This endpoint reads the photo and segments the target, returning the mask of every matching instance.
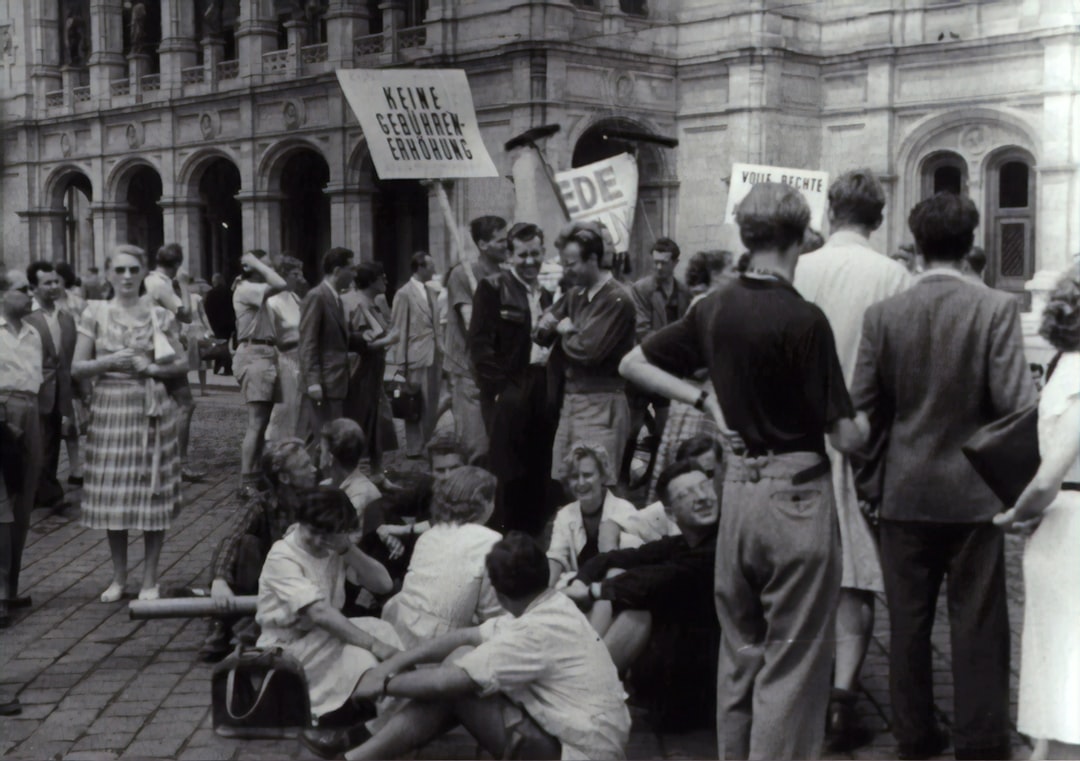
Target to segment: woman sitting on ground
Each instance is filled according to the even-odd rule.
[[[374,618],[347,618],[340,612],[345,602],[345,577],[347,569],[355,573],[360,584],[375,594],[386,594],[392,587],[387,570],[356,547],[350,535],[357,529],[357,514],[343,492],[333,487],[321,487],[302,492],[297,507],[297,522],[271,549],[260,575],[256,619],[261,628],[258,648],[280,647],[302,663],[308,684],[312,714],[320,718],[345,707],[362,675],[375,664],[401,650],[401,643],[391,625]]]
[[[322,475],[327,479],[324,483],[338,488],[345,492],[357,513],[360,531],[364,532],[364,517],[367,506],[382,496],[380,490],[359,468],[366,446],[366,439],[360,425],[348,418],[340,418],[330,422],[322,431],[320,446],[320,463]]]
[[[381,618],[393,624],[406,647],[412,647],[454,629],[477,625],[504,612],[490,583],[485,567],[485,557],[502,536],[483,525],[492,514],[496,484],[494,476],[479,467],[464,466],[436,484],[431,510],[432,527],[417,540],[401,591],[385,605]]]
[[[548,553],[551,586],[561,587],[573,579],[580,565],[596,555],[620,548],[621,533],[629,518],[636,514],[636,509],[631,503],[617,497],[604,485],[613,471],[606,449],[598,444],[590,442],[576,442],[565,457],[566,487],[578,500],[559,509],[555,517]]]

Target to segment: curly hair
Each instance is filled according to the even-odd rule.
[[[572,444],[563,461],[566,477],[569,478],[571,473],[575,470],[578,463],[584,459],[591,458],[596,464],[602,480],[606,481],[613,473],[612,466],[607,450],[599,444],[591,441],[578,441]]]
[[[461,524],[478,522],[483,518],[489,504],[495,497],[496,479],[492,474],[481,468],[473,466],[463,466],[435,484],[431,508],[431,519],[434,524]]]
[[[359,526],[359,519],[356,511],[346,494],[336,487],[321,486],[301,491],[296,510],[296,521],[323,533],[339,533],[355,531]]]
[[[1080,350],[1080,278],[1074,274],[1068,274],[1061,278],[1050,295],[1042,316],[1040,335],[1059,351],[1066,352],[1074,352]]]
[[[298,438],[285,438],[266,443],[260,462],[260,468],[263,479],[269,488],[276,488],[281,485],[280,476],[290,457],[299,452],[308,455],[304,441]]]

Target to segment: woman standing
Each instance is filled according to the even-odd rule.
[[[399,340],[398,332],[391,328],[391,320],[385,297],[387,282],[383,266],[377,262],[362,262],[357,269],[356,282],[357,289],[341,297],[351,331],[360,332],[367,345],[351,375],[348,395],[344,405],[344,415],[359,423],[367,438],[367,447],[372,481],[382,489],[387,484],[382,468],[383,454],[398,447],[389,401],[384,390],[384,378],[387,348]]]
[[[265,435],[266,442],[296,436],[301,398],[298,352],[300,315],[300,300],[308,285],[304,277],[302,261],[290,256],[283,256],[277,266],[277,272],[287,281],[285,290],[267,299],[267,309],[271,319],[277,356],[280,399],[275,403]]]
[[[106,529],[113,563],[113,582],[101,596],[102,602],[115,602],[122,598],[127,578],[128,530],[144,531],[145,557],[140,600],[158,599],[158,565],[165,532],[181,503],[178,431],[178,407],[166,391],[163,381],[187,373],[187,362],[179,340],[178,327],[171,313],[140,299],[139,290],[147,270],[145,253],[136,246],[121,245],[114,247],[109,278],[117,294],[112,301],[95,301],[86,308],[81,317],[72,373],[75,378],[96,378],[91,403],[91,420],[88,432],[81,522],[89,529]],[[167,342],[173,355],[172,361],[155,361],[155,342],[161,355]]]
[[[1038,419],[1038,439],[1042,461],[1038,471],[1013,508],[994,518],[999,527],[1025,529],[1038,524],[1024,551],[1025,610],[1022,637],[1017,729],[1037,741],[1032,758],[1080,759],[1080,588],[1076,583],[1080,578],[1080,483],[1065,480],[1080,467],[1080,277],[1067,275],[1055,288],[1044,311],[1040,334],[1061,353],[1040,396]]]

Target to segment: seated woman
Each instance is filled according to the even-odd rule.
[[[551,586],[563,587],[574,577],[580,565],[596,555],[619,548],[623,527],[637,511],[631,503],[617,497],[604,485],[613,471],[606,449],[597,443],[577,442],[571,446],[564,461],[567,488],[578,500],[561,508],[555,516],[548,553]]]
[[[322,431],[320,445],[322,474],[327,480],[323,482],[338,488],[345,492],[357,513],[360,531],[364,530],[364,518],[367,507],[383,495],[375,485],[358,467],[366,447],[365,436],[359,424],[349,418],[340,418],[330,422]]]
[[[257,643],[260,648],[280,647],[302,663],[308,684],[312,714],[324,724],[326,715],[352,705],[349,700],[362,675],[380,661],[401,650],[400,642],[391,625],[374,618],[346,618],[340,611],[345,601],[344,582],[347,568],[354,571],[360,584],[377,594],[385,594],[391,587],[390,577],[383,567],[355,547],[350,535],[357,528],[357,515],[344,493],[335,488],[321,487],[303,492],[296,509],[297,522],[271,549],[260,576],[256,620],[262,631]],[[324,753],[326,748],[313,747],[316,753]],[[305,745],[312,739],[304,734]]]
[[[435,484],[431,513],[431,528],[417,539],[401,591],[385,605],[381,617],[393,625],[407,648],[455,629],[476,625],[505,612],[499,603],[485,569],[485,557],[502,535],[483,525],[492,515],[496,485],[495,477],[481,468],[464,466]]]

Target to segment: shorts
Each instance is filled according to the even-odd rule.
[[[247,403],[273,403],[275,397],[278,378],[277,353],[274,346],[245,343],[241,343],[233,357],[233,373],[240,385],[243,399]]]
[[[163,381],[168,393],[179,406],[184,407],[193,407],[195,404],[189,380],[186,374],[185,375]]]

